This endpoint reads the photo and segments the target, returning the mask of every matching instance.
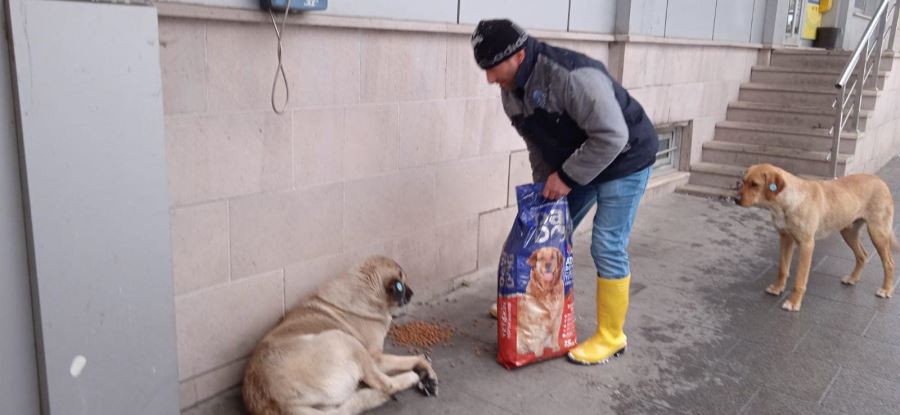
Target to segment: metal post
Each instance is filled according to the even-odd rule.
[[[878,80],[883,51],[884,42],[883,44],[884,35],[887,24],[887,16],[884,15],[879,19],[876,39],[875,53],[877,53],[874,64],[873,77],[874,89],[878,91]],[[864,88],[865,84],[863,84]]]
[[[896,1],[894,1],[894,21],[891,25],[891,39],[888,43],[888,49],[894,51],[894,39],[897,35],[897,18],[900,17],[900,10],[897,10],[897,5],[898,5]]]
[[[867,53],[871,40],[866,40],[861,59],[861,65],[858,64],[859,71],[857,75],[858,88],[856,88],[858,96],[857,103],[856,101],[855,127],[857,134],[860,130],[860,116],[864,95],[866,76],[866,71],[868,68],[868,53]]]
[[[832,176],[837,178],[838,158],[841,135],[842,134],[844,109],[843,105],[845,97],[845,88],[838,88],[837,99],[835,104],[836,110],[835,108],[836,117],[833,129],[833,142],[830,156],[832,164]]]

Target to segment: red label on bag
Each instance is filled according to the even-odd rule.
[[[530,318],[520,319],[519,308],[527,314],[526,308],[534,306],[519,301],[521,296],[517,296],[502,298],[498,301],[498,362],[508,369],[520,367],[533,362],[555,358],[565,354],[577,344],[574,315],[574,296],[570,294],[564,300],[559,318],[558,331],[551,317],[548,324]]]

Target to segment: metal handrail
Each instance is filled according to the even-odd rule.
[[[880,74],[881,57],[886,50],[892,50],[894,44],[898,18],[899,17],[897,0],[882,0],[854,51],[835,85],[837,90],[836,97],[832,105],[835,110],[835,122],[832,128],[833,141],[829,158],[832,163],[832,177],[837,177],[839,152],[841,135],[851,118],[855,115],[854,127],[858,133],[867,81],[871,75],[875,76],[874,89],[879,90],[877,78]],[[857,78],[848,90],[847,84],[855,72]]]
[[[854,51],[849,62],[845,67],[838,81],[835,85],[836,88],[842,88],[850,78],[864,48],[868,46],[874,32],[881,18],[883,17],[888,5],[894,1],[890,0],[883,0],[877,11],[868,25],[867,28]]]

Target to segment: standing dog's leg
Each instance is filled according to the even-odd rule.
[[[780,241],[780,254],[778,274],[776,282],[768,286],[766,292],[776,296],[781,295],[784,291],[789,274],[794,248],[794,238],[789,234],[783,231],[779,231]]]
[[[883,298],[890,298],[893,290],[893,277],[895,267],[892,255],[892,247],[893,239],[892,230],[890,224],[879,226],[875,226],[875,224],[870,224],[869,229],[870,236],[882,261],[884,272],[884,278],[882,286],[876,293],[877,296]]]
[[[807,283],[812,261],[812,256],[815,244],[814,238],[809,237],[797,242],[798,246],[799,254],[794,288],[788,300],[783,303],[782,308],[789,311],[799,311],[806,288]]]
[[[855,222],[850,226],[841,231],[841,235],[853,252],[855,256],[855,267],[851,274],[842,278],[841,283],[848,285],[855,285],[859,280],[864,266],[868,259],[868,254],[859,239],[860,230],[865,221],[860,220]]]

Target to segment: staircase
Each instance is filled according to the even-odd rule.
[[[834,85],[850,56],[849,51],[828,51],[817,49],[780,49],[772,52],[769,66],[753,66],[750,81],[741,86],[738,101],[729,104],[725,121],[717,123],[713,140],[703,144],[701,162],[690,165],[691,176],[688,183],[677,188],[677,192],[708,197],[729,197],[734,195],[735,185],[748,166],[759,163],[772,163],[802,177],[811,178],[830,178],[832,165],[829,159],[832,143],[831,128],[836,120],[832,106],[836,92]],[[851,124],[842,136],[838,161],[838,175],[843,175],[848,162],[854,155],[857,142],[863,138],[867,120],[878,96],[873,84],[864,93],[859,134]],[[875,80],[882,87],[892,59],[883,59],[881,72]]]

